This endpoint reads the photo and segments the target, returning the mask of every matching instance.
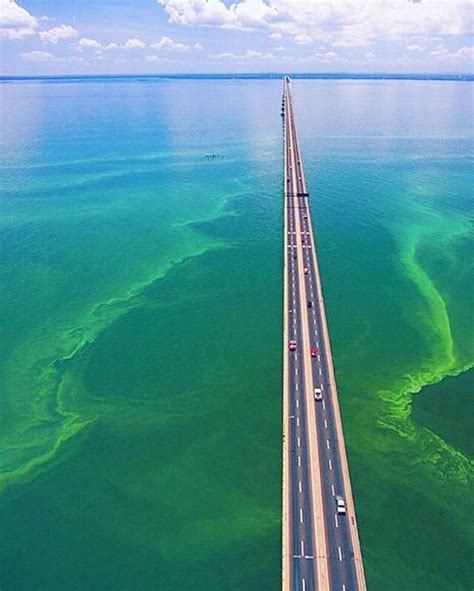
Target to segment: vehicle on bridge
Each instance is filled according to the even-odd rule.
[[[337,494],[336,499],[337,513],[340,515],[345,515],[346,513],[346,507],[345,502],[342,496],[338,495]]]
[[[310,354],[311,352],[311,357],[315,357],[317,356],[319,352],[317,347],[311,347]]]
[[[317,387],[314,390],[314,395],[316,400],[318,401],[322,400],[322,392],[321,388]]]
[[[290,339],[289,346],[290,351],[295,351],[297,349],[297,345],[296,341]]]

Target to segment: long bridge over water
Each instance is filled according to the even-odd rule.
[[[285,77],[282,104],[284,139],[284,347],[283,420],[284,432],[283,455],[283,484],[282,591],[366,591],[366,586],[340,413],[328,331],[309,206],[309,200],[295,123],[290,79]]]

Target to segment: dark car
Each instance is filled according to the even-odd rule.
[[[308,308],[312,308],[313,304],[311,300],[309,300],[307,306],[308,304]]]

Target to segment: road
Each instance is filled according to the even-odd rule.
[[[290,79],[285,77],[282,104],[284,139],[284,197],[285,201],[284,258],[284,386],[283,422],[284,432],[283,457],[283,487],[282,584],[283,591],[311,591],[315,590],[366,591],[366,586],[341,420],[331,352],[309,206],[309,200],[295,123]],[[336,496],[343,497],[347,514],[338,514]],[[321,389],[321,400],[315,398],[315,388]],[[290,341],[295,341],[296,350],[291,350]]]

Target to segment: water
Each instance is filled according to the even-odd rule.
[[[275,590],[280,582],[281,326],[281,82],[274,80],[135,80],[2,84],[2,268],[1,418],[0,573],[2,588],[17,591],[43,589],[192,589]],[[466,408],[474,357],[472,331],[472,228],[469,214],[473,180],[471,82],[298,80],[294,85],[296,109],[313,213],[369,589],[465,590],[472,587],[468,562],[473,537],[468,492],[472,477]],[[436,420],[444,407],[441,394],[430,395],[433,387],[449,396],[449,422]],[[223,157],[210,161],[204,157],[211,152]]]

